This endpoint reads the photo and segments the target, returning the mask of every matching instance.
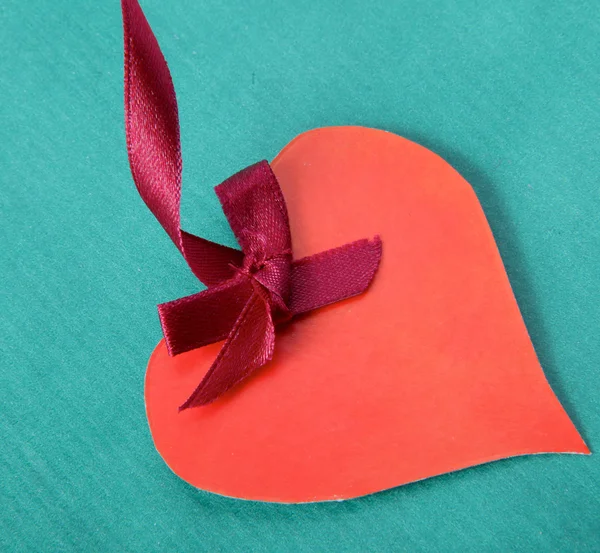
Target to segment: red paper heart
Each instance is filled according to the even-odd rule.
[[[295,259],[363,237],[381,234],[384,246],[382,264],[367,294],[324,308],[278,329],[275,360],[210,406],[178,413],[178,409],[203,376],[218,353],[220,343],[170,358],[162,341],[151,356],[146,377],[146,401],[149,424],[158,451],[176,474],[196,487],[233,497],[282,502],[302,502],[351,498],[501,458],[532,453],[555,452],[590,453],[546,381],[529,338],[486,218],[470,185],[447,163],[425,148],[390,133],[357,127],[315,129],[294,139],[271,164],[283,190],[290,215]]]

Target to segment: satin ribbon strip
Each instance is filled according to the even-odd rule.
[[[209,288],[199,293],[159,305],[159,315],[168,351],[173,355],[223,340],[224,344],[208,372],[180,410],[210,403],[272,358],[275,344],[275,325],[298,315],[361,293],[366,290],[379,266],[382,246],[380,238],[361,240],[298,260],[292,260],[292,244],[287,209],[281,189],[268,163],[264,160],[232,176],[214,189],[242,251],[223,246],[183,231],[180,227],[180,207],[182,166],[177,102],[171,76],[161,50],[137,0],[122,0],[125,54],[125,120],[128,155],[134,181],[142,198],[180,251],[195,276]]]

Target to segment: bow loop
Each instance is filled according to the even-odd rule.
[[[253,263],[262,263],[273,257],[292,250],[292,246],[287,209],[280,187],[267,161],[262,161],[240,171],[215,188],[225,215],[246,257]]]
[[[261,161],[237,173],[215,188],[225,214],[244,254],[243,264],[239,272],[258,282],[267,292],[273,312],[288,312],[286,305],[290,296],[290,280],[292,261],[292,245],[287,208],[279,185],[267,161]]]

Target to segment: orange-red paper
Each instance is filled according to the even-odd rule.
[[[146,378],[146,404],[150,427],[157,449],[174,472],[196,487],[232,497],[281,502],[304,502],[352,498],[440,474],[510,456],[548,452],[590,453],[545,379],[518,308],[488,223],[471,186],[447,163],[423,147],[387,132],[357,127],[338,127],[313,130],[294,139],[271,164],[284,192],[290,218],[295,259],[367,236],[381,234],[384,249],[381,267],[367,293],[305,316],[278,330],[275,360],[211,405],[178,413],[178,409],[211,365],[220,343],[170,358],[161,340],[150,360]]]

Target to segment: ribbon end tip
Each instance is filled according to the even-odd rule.
[[[198,397],[194,394],[185,401],[182,405],[178,407],[178,412],[180,413],[191,408],[201,407],[209,404],[213,402],[213,401],[218,398],[214,397],[206,398]]]

